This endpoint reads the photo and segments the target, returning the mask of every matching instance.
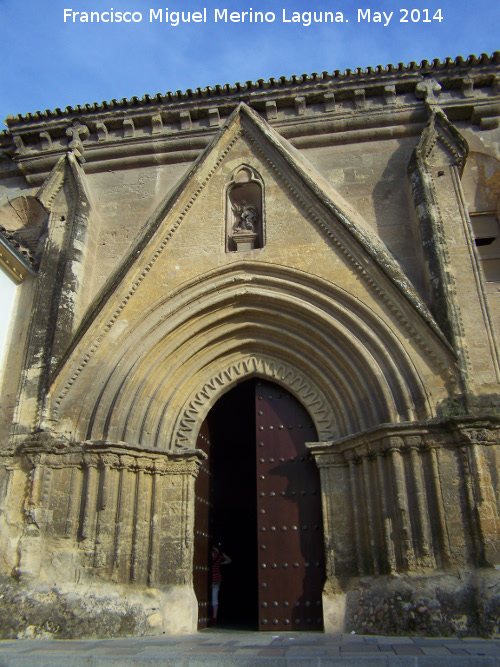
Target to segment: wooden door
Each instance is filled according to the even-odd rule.
[[[308,452],[304,442],[317,440],[316,431],[306,410],[289,392],[271,382],[259,381],[255,385],[256,435],[257,509],[257,522],[259,625],[259,630],[322,630],[323,625],[321,597],[325,576],[324,550],[319,473]]]
[[[193,570],[194,588],[198,603],[198,629],[206,628],[211,618],[211,587],[210,554],[211,530],[210,526],[211,514],[211,473],[209,456],[204,462],[199,471],[195,485],[195,516],[194,539],[194,557]],[[197,441],[197,448],[203,450],[208,456],[210,453],[210,435],[208,425],[205,420],[200,430]]]

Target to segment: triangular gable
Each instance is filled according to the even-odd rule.
[[[233,135],[241,130],[251,134],[254,139],[269,148],[287,164],[291,171],[310,192],[313,198],[331,213],[340,226],[333,231],[338,243],[347,245],[346,252],[356,254],[354,261],[362,262],[358,268],[365,279],[372,278],[372,262],[378,267],[398,292],[427,323],[442,342],[448,344],[429,310],[386,246],[361,216],[310,163],[303,155],[281,136],[258,114],[245,104],[241,103],[188,172],[166,197],[143,227],[132,249],[98,295],[75,339],[75,343],[89,327],[113,292],[117,296],[121,285],[125,290],[135,269],[144,263],[143,254],[146,248],[179,200],[196,196],[213,171],[215,165],[219,164],[224,156],[224,151],[231,142]],[[177,220],[168,234],[168,239],[174,233],[181,221]]]

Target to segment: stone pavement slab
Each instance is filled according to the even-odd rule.
[[[500,667],[500,640],[445,638],[389,637],[351,635],[326,635],[319,633],[260,633],[217,630],[203,631],[191,636],[127,638],[81,641],[33,640],[0,641],[0,667],[118,667],[125,665],[137,667],[290,667]]]

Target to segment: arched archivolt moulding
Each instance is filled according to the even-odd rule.
[[[407,337],[343,289],[303,272],[270,264],[241,262],[215,270],[152,305],[142,316],[122,329],[118,336],[106,338],[89,350],[78,349],[59,374],[51,390],[48,416],[69,439],[115,441],[165,449],[192,446],[202,420],[219,397],[240,381],[251,376],[264,376],[288,388],[309,411],[321,439],[343,437],[381,424],[431,418],[432,404],[425,386],[425,373],[434,373],[443,387],[451,378],[445,367],[451,356],[429,333],[428,349],[434,347],[434,357],[422,365],[422,355],[415,355]]]

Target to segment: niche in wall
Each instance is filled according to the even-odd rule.
[[[253,168],[243,164],[235,170],[231,176],[227,187],[226,202],[226,251],[231,252],[238,252],[262,248],[264,244],[263,195],[263,183],[261,177]]]

